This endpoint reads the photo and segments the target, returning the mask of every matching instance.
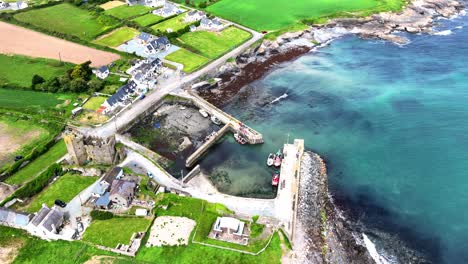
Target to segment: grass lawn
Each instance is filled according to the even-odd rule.
[[[53,163],[66,154],[67,150],[64,142],[61,140],[53,146],[45,153],[31,162],[23,168],[13,175],[7,178],[5,182],[9,184],[21,184],[26,182],[34,178]]]
[[[40,142],[49,138],[50,132],[46,129],[38,125],[32,124],[32,121],[19,119],[15,117],[10,117],[6,115],[2,116],[0,114],[0,143],[2,147],[0,147],[0,168],[4,165],[13,163],[15,154],[18,155],[27,149],[31,148],[40,143]]]
[[[44,203],[51,207],[56,199],[59,199],[67,203],[73,199],[77,195],[87,187],[97,180],[97,177],[92,177],[82,176],[75,174],[65,174],[59,178],[40,193],[34,197],[32,201],[24,210],[31,213],[38,211]]]
[[[40,9],[36,9],[14,15],[14,18],[20,21],[48,30],[76,36],[86,40],[92,40],[106,30],[115,26],[119,22],[112,18],[103,16],[97,17],[88,11],[67,3],[64,3]]]
[[[183,71],[187,73],[193,72],[210,61],[209,60],[208,58],[202,56],[181,48],[165,57],[167,60],[179,63],[184,65]]]
[[[403,0],[356,0],[352,1],[334,0],[277,0],[273,1],[267,0],[245,0],[241,1],[235,0],[222,0],[208,7],[207,10],[216,15],[249,27],[258,30],[277,30],[299,23],[303,19],[315,19],[326,16],[332,16],[339,13],[352,12],[362,12],[363,15],[381,11],[394,11],[399,10],[405,1]]]
[[[128,41],[132,39],[137,35],[140,33],[135,29],[127,27],[122,27],[106,35],[101,38],[96,39],[94,42],[95,43],[105,46],[113,47],[117,47],[124,43],[124,42]]]
[[[147,13],[151,10],[151,9],[152,8],[141,5],[128,6],[126,5],[122,5],[105,11],[104,13],[118,18],[121,19],[125,19],[138,16]]]
[[[97,110],[101,106],[104,101],[106,101],[107,97],[99,96],[95,97],[91,97],[83,106],[84,109],[92,110],[93,111]]]
[[[62,264],[69,264],[84,263],[89,260],[93,256],[116,256],[118,255],[108,251],[98,249],[92,246],[86,244],[80,241],[73,241],[73,242],[61,240],[53,241],[47,241],[27,234],[25,231],[4,226],[0,226],[0,248],[10,248],[12,247],[18,249],[17,256],[12,255],[12,263],[24,263],[47,264],[59,263]],[[119,263],[131,263],[131,258],[123,256],[118,256],[119,260]]]
[[[164,19],[164,18],[151,13],[133,19],[133,21],[140,25],[144,27],[153,25]]]
[[[187,45],[196,50],[200,52],[200,54],[204,56],[212,59],[216,58],[229,51],[241,44],[250,38],[251,34],[247,32],[236,27],[229,27],[218,33],[205,31],[200,31],[190,32],[182,35],[179,39]]]
[[[106,220],[93,220],[91,224],[87,229],[83,237],[83,240],[93,243],[93,244],[105,246],[113,248],[117,246],[119,243],[128,245],[130,241],[132,234],[137,232],[146,231],[150,224],[152,220],[144,218],[127,217],[116,217]]]
[[[175,32],[185,27],[190,25],[192,23],[186,23],[184,20],[186,14],[184,13],[173,18],[166,20],[151,27],[153,30],[163,32],[161,33],[166,33],[168,28]]]
[[[62,63],[59,61],[40,58],[34,58],[16,55],[14,56],[0,54],[0,85],[12,85],[24,87],[30,87],[32,78],[36,73],[46,79],[57,76],[63,75],[67,70],[72,68],[74,64],[66,63]]]
[[[55,111],[63,110],[63,109],[67,110],[67,116],[69,111],[73,108],[72,104],[76,99],[79,96],[75,94],[57,94],[40,92],[23,90],[5,89],[0,88],[0,108],[18,111],[28,111],[41,112],[44,110]]]

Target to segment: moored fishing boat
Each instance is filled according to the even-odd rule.
[[[217,125],[221,125],[221,121],[215,116],[214,115],[211,117],[211,121],[215,124]]]
[[[234,137],[238,143],[243,145],[247,143],[247,142],[244,137],[243,138],[240,134],[236,133],[235,132]]]
[[[205,118],[207,118],[209,115],[208,114],[205,110],[201,109],[200,108],[199,113]]]
[[[272,186],[278,186],[279,182],[280,175],[278,171],[276,171],[273,173],[272,180]]]

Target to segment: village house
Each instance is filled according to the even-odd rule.
[[[116,108],[122,107],[128,104],[130,99],[132,95],[134,95],[136,91],[137,85],[135,82],[131,81],[130,82],[118,89],[115,94],[114,94],[110,97],[102,104],[100,109],[99,110],[101,113],[106,114],[113,112]]]
[[[110,193],[110,199],[113,204],[119,207],[128,207],[130,206],[135,194],[136,187],[136,183],[134,182],[123,180],[117,180],[117,179],[112,182]]]
[[[61,227],[64,221],[64,214],[60,211],[54,207],[50,208],[50,209],[44,204],[37,214],[32,218],[30,223],[31,227],[30,230],[33,234],[41,236],[45,235],[46,236],[56,234],[58,234]]]
[[[156,77],[160,74],[162,67],[162,61],[158,58],[148,58],[140,61],[125,72],[133,76],[132,79],[137,85],[139,91],[142,92],[150,87],[150,86],[155,84],[157,80]]]
[[[110,192],[109,194],[110,187],[112,183],[115,179],[119,179],[124,176],[123,175],[123,170],[121,167],[115,166],[104,175],[101,179],[98,185],[97,184],[95,188],[93,191],[93,195],[98,197],[94,202],[94,206],[99,209],[109,209],[110,207]]]
[[[201,19],[199,29],[203,30],[212,31],[219,31],[221,30],[226,26],[216,17],[212,19],[206,18]]]
[[[148,33],[142,32],[137,36],[137,42],[142,45],[148,45],[152,40],[156,38],[156,37]]]
[[[3,225],[18,228],[25,228],[28,224],[30,221],[32,217],[32,215],[25,213],[15,211],[4,207],[0,207],[0,224]]]
[[[165,18],[170,16],[177,15],[183,13],[183,10],[181,9],[176,5],[172,3],[166,2],[163,7],[155,10],[153,12],[154,15],[157,15]]]
[[[110,72],[108,67],[107,66],[103,66],[96,69],[93,69],[93,73],[99,78],[101,79],[105,79],[109,76]]]
[[[165,5],[166,3],[166,1],[164,0],[143,0],[143,5],[154,8],[156,7],[160,7]]]
[[[187,13],[184,19],[186,23],[190,23],[193,22],[198,21],[206,17],[206,16],[205,12],[196,10],[194,10]]]
[[[145,52],[149,54],[154,54],[164,50],[169,49],[171,45],[167,37],[166,36],[162,36],[149,42],[147,46],[146,47]]]
[[[15,4],[11,5],[13,10],[19,10],[24,9],[30,6],[26,3],[28,2],[19,1],[18,0]]]

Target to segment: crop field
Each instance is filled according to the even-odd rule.
[[[34,178],[38,175],[44,170],[48,168],[51,164],[55,162],[60,158],[64,156],[67,152],[65,144],[62,139],[61,141],[57,143],[53,146],[45,153],[31,162],[12,176],[7,178],[5,182],[11,185],[19,185],[24,183]]]
[[[107,10],[120,6],[125,5],[125,2],[119,1],[109,1],[109,2],[102,4],[98,7],[100,7],[105,10]]]
[[[153,30],[163,32],[161,33],[166,33],[168,29],[172,30],[174,32],[179,30],[191,24],[192,23],[186,23],[184,19],[185,17],[185,13],[183,13],[173,18],[166,20],[151,27]]]
[[[218,57],[236,47],[246,41],[251,37],[251,34],[247,32],[236,27],[229,27],[218,33],[205,31],[200,31],[190,32],[185,34],[180,37],[181,41],[188,45],[193,49],[199,51],[201,55],[213,59]]]
[[[107,220],[93,220],[91,224],[87,229],[83,237],[83,240],[98,245],[106,246],[112,248],[116,247],[119,243],[128,245],[130,241],[132,234],[138,232],[144,232],[149,226],[152,220],[144,218],[137,218],[133,217],[129,218],[121,217],[114,217]]]
[[[209,62],[209,59],[200,55],[197,54],[189,51],[185,49],[180,49],[165,57],[167,60],[179,63],[183,65],[184,65],[183,71],[187,73],[193,72],[202,66]]]
[[[49,133],[47,130],[39,126],[33,124],[29,121],[23,120],[17,120],[13,118],[9,118],[0,116],[0,167],[8,163],[8,161],[12,162],[15,153],[20,150],[27,145],[30,145],[38,142],[48,137]]]
[[[65,174],[59,178],[45,189],[33,198],[32,202],[25,208],[22,208],[26,211],[32,213],[38,211],[42,206],[43,203],[50,207],[53,206],[56,199],[59,199],[67,203],[71,201],[74,197],[93,183],[99,178],[95,177],[82,176],[74,174]]]
[[[32,91],[22,90],[4,89],[0,88],[0,109],[6,109],[18,111],[20,112],[25,111],[31,111],[38,112],[46,110],[50,111],[59,110],[70,110],[73,108],[72,104],[78,96],[75,94],[58,94],[47,93]]]
[[[151,10],[151,9],[152,8],[141,5],[128,6],[126,5],[122,5],[105,11],[104,13],[111,16],[121,19],[125,19],[138,16],[147,13]]]
[[[5,54],[16,54],[34,57],[48,58],[58,60],[60,55],[61,60],[78,64],[85,62],[89,60],[93,62],[91,66],[96,67],[106,65],[120,58],[120,55],[91,48],[68,41],[14,25],[0,21],[0,45],[0,53]],[[24,41],[26,39],[35,41]]]
[[[135,29],[127,27],[124,27],[117,29],[106,35],[101,37],[93,42],[104,46],[113,47],[117,47],[124,43],[125,42],[130,40],[134,38],[139,32]]]
[[[67,70],[72,68],[74,64],[66,63],[61,63],[60,61],[40,58],[33,58],[22,56],[12,56],[0,54],[0,86],[10,85],[25,87],[30,87],[32,78],[36,73],[46,79],[57,76],[63,75]]]
[[[64,3],[44,8],[32,10],[14,15],[14,18],[20,21],[48,30],[76,36],[86,40],[92,40],[102,33],[106,30],[115,26],[118,22],[117,20],[107,17],[97,17],[85,10],[67,3]]]
[[[96,110],[101,106],[104,101],[106,101],[107,97],[99,96],[95,97],[91,97],[83,106],[84,109],[95,111]]]
[[[164,18],[150,13],[133,19],[133,21],[140,25],[144,27],[153,25],[164,19]]]
[[[241,1],[235,0],[222,0],[208,7],[207,10],[216,15],[249,27],[256,30],[277,30],[297,24],[303,19],[316,19],[327,16],[333,16],[340,13],[357,12],[362,12],[363,15],[382,11],[394,11],[399,10],[405,1],[401,0],[356,0],[352,1],[334,0],[277,0],[273,1],[267,0],[245,0]]]

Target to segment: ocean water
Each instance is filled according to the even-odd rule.
[[[213,149],[202,161],[202,167],[209,171],[215,168],[226,172],[230,181],[223,186],[225,192],[240,195],[270,197],[274,195],[270,186],[271,172],[265,165],[268,153],[277,151],[286,141],[304,137],[307,148],[320,154],[327,162],[331,191],[367,224],[395,234],[410,246],[425,254],[433,263],[468,263],[468,18],[460,17],[450,21],[444,20],[437,29],[440,33],[433,35],[408,35],[412,42],[404,46],[398,46],[387,42],[345,37],[318,51],[304,56],[294,61],[281,64],[263,78],[245,87],[225,109],[265,135],[265,144],[258,146],[240,146],[230,137]]]

